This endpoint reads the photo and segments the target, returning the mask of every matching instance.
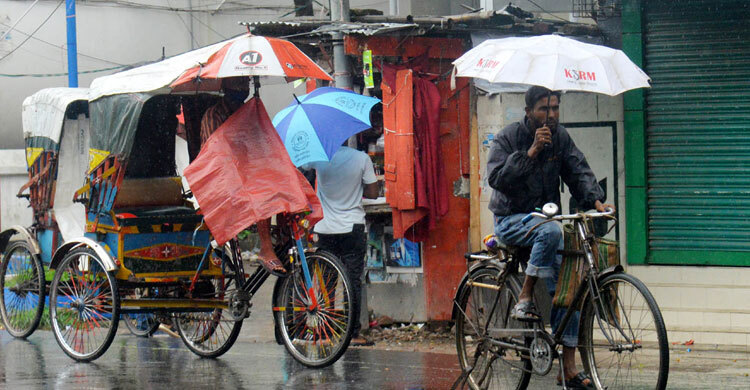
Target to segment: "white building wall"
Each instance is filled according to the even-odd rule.
[[[26,169],[25,155],[24,150],[0,150],[0,232],[14,225],[20,225],[26,227],[31,225],[33,217],[32,210],[28,207],[29,203],[27,199],[15,197],[18,191],[29,179]]]
[[[617,125],[617,180],[619,184],[618,206],[620,221],[621,258],[627,271],[639,278],[647,285],[660,306],[667,328],[670,342],[683,342],[694,340],[697,348],[738,350],[750,352],[750,298],[750,267],[656,266],[627,266],[625,218],[624,147],[626,132],[623,123],[622,98],[580,93],[568,93],[562,96],[561,111],[561,122],[592,122],[615,121]],[[524,94],[506,93],[490,97],[479,96],[477,102],[478,129],[480,142],[481,216],[482,235],[491,234],[493,225],[492,215],[488,208],[491,188],[487,186],[485,177],[486,157],[489,147],[482,146],[488,135],[496,133],[506,125],[521,119],[524,114]],[[595,166],[605,164],[600,153],[590,153],[586,156],[599,179],[600,173]],[[589,139],[576,143],[586,153],[586,144],[597,145],[596,139]],[[587,133],[591,137],[607,137],[607,133]],[[576,129],[571,129],[574,139]]]
[[[98,70],[125,65],[136,65],[160,59],[162,55],[171,56],[214,43],[244,33],[246,28],[238,25],[238,21],[260,21],[293,20],[294,1],[255,0],[246,4],[253,4],[239,10],[237,2],[227,2],[219,12],[211,13],[221,2],[213,0],[136,0],[128,3],[144,5],[140,6],[127,6],[108,1],[78,0],[76,6],[79,87],[88,87],[94,78],[115,72]],[[20,19],[17,25],[0,44],[0,137],[0,149],[24,148],[21,133],[21,105],[24,98],[43,88],[68,86],[67,71],[66,21],[64,4],[55,10],[59,1],[40,1],[21,19],[33,1],[0,0],[0,36]],[[283,85],[262,87],[261,96],[271,117],[290,101],[292,86]],[[388,12],[388,2],[374,3],[367,0],[350,0],[350,8],[369,8]],[[192,4],[193,9],[207,12],[175,12],[164,7],[186,9]],[[321,15],[321,5],[314,4],[315,15]],[[40,29],[27,41],[28,35],[41,25]],[[19,49],[3,58],[20,45]],[[285,13],[293,13],[281,18]],[[8,76],[28,75],[23,77]]]

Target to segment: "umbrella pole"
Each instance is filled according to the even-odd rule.
[[[548,126],[548,122],[550,107],[551,91],[548,91],[547,99],[547,103],[546,105],[547,107],[545,119],[543,126]],[[545,143],[543,148],[547,149],[551,147],[551,144],[547,143]]]
[[[259,93],[260,85],[259,76],[253,76],[254,90],[254,97],[259,97]]]

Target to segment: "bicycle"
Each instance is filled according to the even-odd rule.
[[[557,205],[549,204],[544,207],[544,214],[535,212],[529,215],[546,219],[534,227],[554,221],[572,221],[582,251],[575,254],[584,258],[583,278],[567,311],[556,331],[549,334],[541,321],[521,322],[510,318],[510,311],[515,306],[521,287],[523,255],[529,249],[499,244],[497,249],[465,254],[468,269],[458,288],[454,302],[455,335],[459,361],[463,374],[456,383],[463,382],[473,389],[526,389],[532,374],[544,376],[552,369],[554,359],[558,359],[562,371],[562,353],[558,352],[564,331],[576,311],[581,311],[578,348],[581,354],[585,371],[590,375],[597,389],[666,388],[669,368],[668,341],[664,323],[658,305],[646,286],[634,276],[626,274],[620,265],[599,269],[594,253],[596,242],[587,222],[595,218],[614,218],[613,211],[557,215]]]

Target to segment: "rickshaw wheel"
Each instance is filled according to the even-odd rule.
[[[40,258],[33,254],[26,241],[19,241],[11,244],[5,252],[0,265],[0,314],[6,330],[15,338],[26,338],[36,330],[40,322],[44,307],[45,291],[45,274]]]
[[[174,319],[178,332],[186,347],[199,356],[209,358],[216,358],[227,352],[237,339],[242,325],[242,320],[236,320],[229,309],[216,309],[200,312],[176,313]],[[195,298],[202,298],[223,300],[225,304],[237,289],[235,279],[229,278],[217,278],[212,280],[212,288],[206,289]]]
[[[102,355],[112,343],[118,327],[120,309],[116,281],[113,275],[105,269],[104,264],[94,251],[88,248],[79,248],[67,253],[57,269],[52,282],[50,294],[50,319],[56,340],[65,353],[77,361],[91,361]]]
[[[337,361],[347,349],[352,337],[353,320],[350,303],[353,295],[351,283],[343,265],[336,256],[324,251],[318,251],[305,254],[312,282],[312,290],[318,305],[313,307],[310,294],[305,284],[303,273],[298,263],[288,277],[278,280],[279,288],[275,289],[274,304],[274,314],[281,338],[285,346],[294,359],[306,366],[316,368],[325,367]]]

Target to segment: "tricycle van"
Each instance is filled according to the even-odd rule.
[[[283,147],[257,94],[258,77],[243,77],[247,86],[254,79],[257,93],[226,121],[234,124],[235,142],[255,149],[254,153],[238,153],[235,149],[217,150],[230,161],[245,161],[241,164],[226,164],[200,144],[201,119],[205,111],[222,98],[216,90],[203,90],[204,83],[179,91],[170,85],[185,72],[185,64],[203,64],[209,55],[206,48],[93,81],[90,96],[91,135],[85,184],[75,192],[75,201],[86,206],[85,235],[66,242],[51,259],[50,268],[56,270],[50,288],[50,322],[57,341],[66,354],[78,361],[91,361],[102,355],[113,341],[121,315],[154,315],[157,321],[171,321],[184,344],[198,356],[214,358],[226,353],[236,340],[244,319],[250,315],[251,298],[272,273],[260,266],[247,272],[235,235],[255,222],[240,227],[244,206],[266,195],[263,213],[253,220],[276,216],[271,232],[276,256],[284,261],[284,275],[276,280],[272,305],[278,339],[298,362],[313,368],[333,364],[345,351],[351,338],[352,322],[351,304],[352,288],[342,263],[334,256],[307,246],[308,230],[314,215],[322,214],[313,190],[291,163],[287,154],[265,156],[264,168],[248,175],[244,165],[260,158],[269,143]],[[190,181],[191,192],[184,189],[180,155],[190,162],[186,170],[203,170],[209,183]],[[293,180],[267,173],[289,165]],[[214,212],[211,205],[227,203],[237,206],[230,212]],[[228,235],[224,220],[240,229]],[[292,193],[303,197],[302,206],[289,199]],[[188,198],[193,195],[202,206],[197,210]],[[229,132],[222,125],[216,134]],[[184,129],[184,139],[178,135],[178,129]],[[267,206],[284,203],[282,209]],[[253,145],[263,138],[263,145]]]
[[[17,196],[28,199],[32,211],[33,219],[30,227],[14,226],[0,233],[0,312],[5,329],[15,338],[26,338],[38,328],[44,311],[47,289],[52,276],[48,269],[54,253],[63,242],[83,235],[84,215],[83,206],[72,203],[73,193],[83,179],[84,168],[87,164],[88,130],[88,88],[49,88],[41,90],[25,99],[23,103],[22,120],[29,180],[18,192]]]

